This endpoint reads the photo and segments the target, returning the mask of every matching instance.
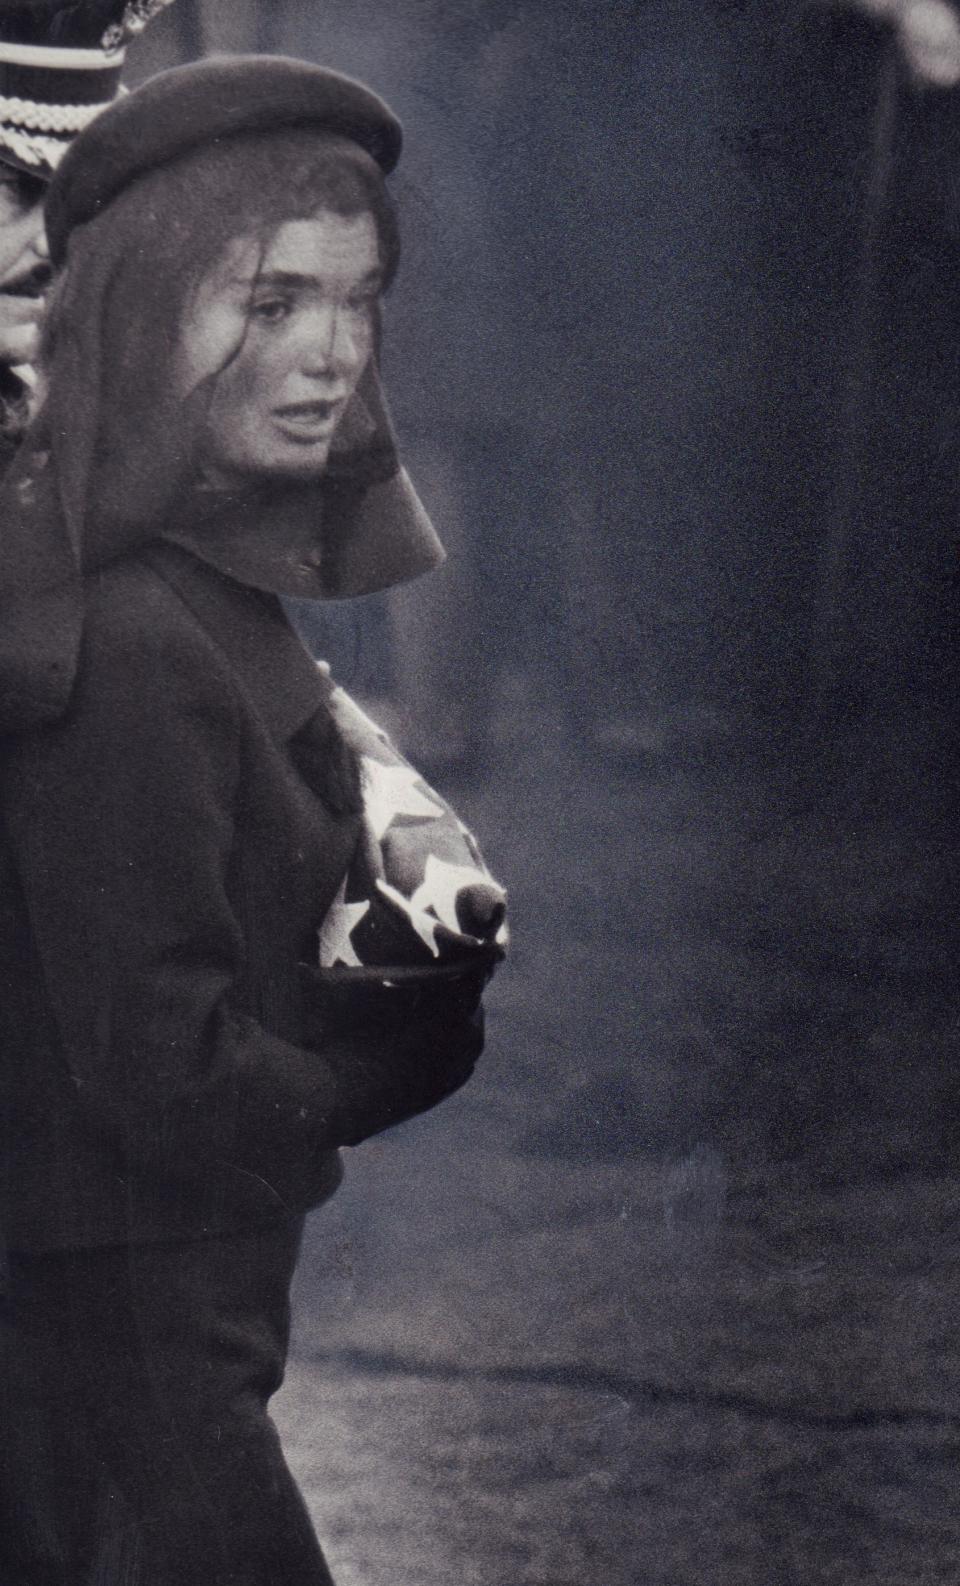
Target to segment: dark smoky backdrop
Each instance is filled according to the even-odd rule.
[[[380,1452],[321,1453],[294,1388],[289,1412],[317,1514],[339,1540],[345,1581],[388,1582],[393,1512],[416,1516],[421,1548],[403,1578],[513,1586],[574,1582],[948,1581],[960,1538],[946,1498],[960,1420],[955,1364],[957,1072],[957,495],[960,404],[960,24],[948,0],[779,0],[177,0],[138,45],[134,76],[213,49],[297,52],[364,79],[404,120],[406,147],[396,182],[405,256],[387,311],[383,366],[403,454],[450,553],[442,572],[389,597],[297,611],[300,630],[472,823],[512,894],[514,950],[490,991],[488,1054],[457,1102],[356,1154],[338,1203],[310,1226],[297,1359],[377,1425]]]

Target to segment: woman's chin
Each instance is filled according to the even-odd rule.
[[[200,480],[202,488],[223,491],[242,489],[267,481],[285,481],[303,482],[321,478],[326,469],[330,451],[330,441],[327,437],[323,442],[309,447],[288,448],[241,461],[206,461],[201,465]]]

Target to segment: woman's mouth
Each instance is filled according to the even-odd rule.
[[[316,399],[309,401],[285,405],[274,410],[274,418],[281,430],[294,440],[309,443],[330,434],[335,426],[341,406],[340,402],[333,400]]]

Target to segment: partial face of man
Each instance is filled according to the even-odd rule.
[[[0,163],[0,292],[7,292],[33,277],[41,267],[45,269],[47,253],[43,216],[44,185],[40,179],[21,174],[13,167]]]
[[[277,229],[261,260],[261,246],[254,238],[236,241],[197,290],[182,323],[175,363],[177,390],[184,399],[208,376],[213,376],[201,457],[204,478],[212,487],[227,488],[255,474],[300,479],[322,474],[336,429],[370,358],[382,278],[376,222],[368,212],[351,218],[323,211],[312,218],[288,221]]]
[[[12,167],[0,162],[0,363],[17,365],[30,362],[36,353],[42,309],[42,289],[49,272],[43,213],[44,183],[39,179],[22,174]]]

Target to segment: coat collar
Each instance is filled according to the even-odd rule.
[[[239,583],[193,553],[173,544],[157,544],[144,553],[144,559],[172,587],[224,653],[261,719],[278,743],[287,743],[329,699],[333,687],[328,673],[313,660],[290,625],[276,596]]]
[[[376,592],[421,576],[442,563],[444,551],[406,471],[401,468],[360,488],[330,477],[318,482],[269,484],[239,492],[189,491],[177,503],[163,532],[164,540],[180,545],[239,583],[276,594],[311,599],[338,599]]]

